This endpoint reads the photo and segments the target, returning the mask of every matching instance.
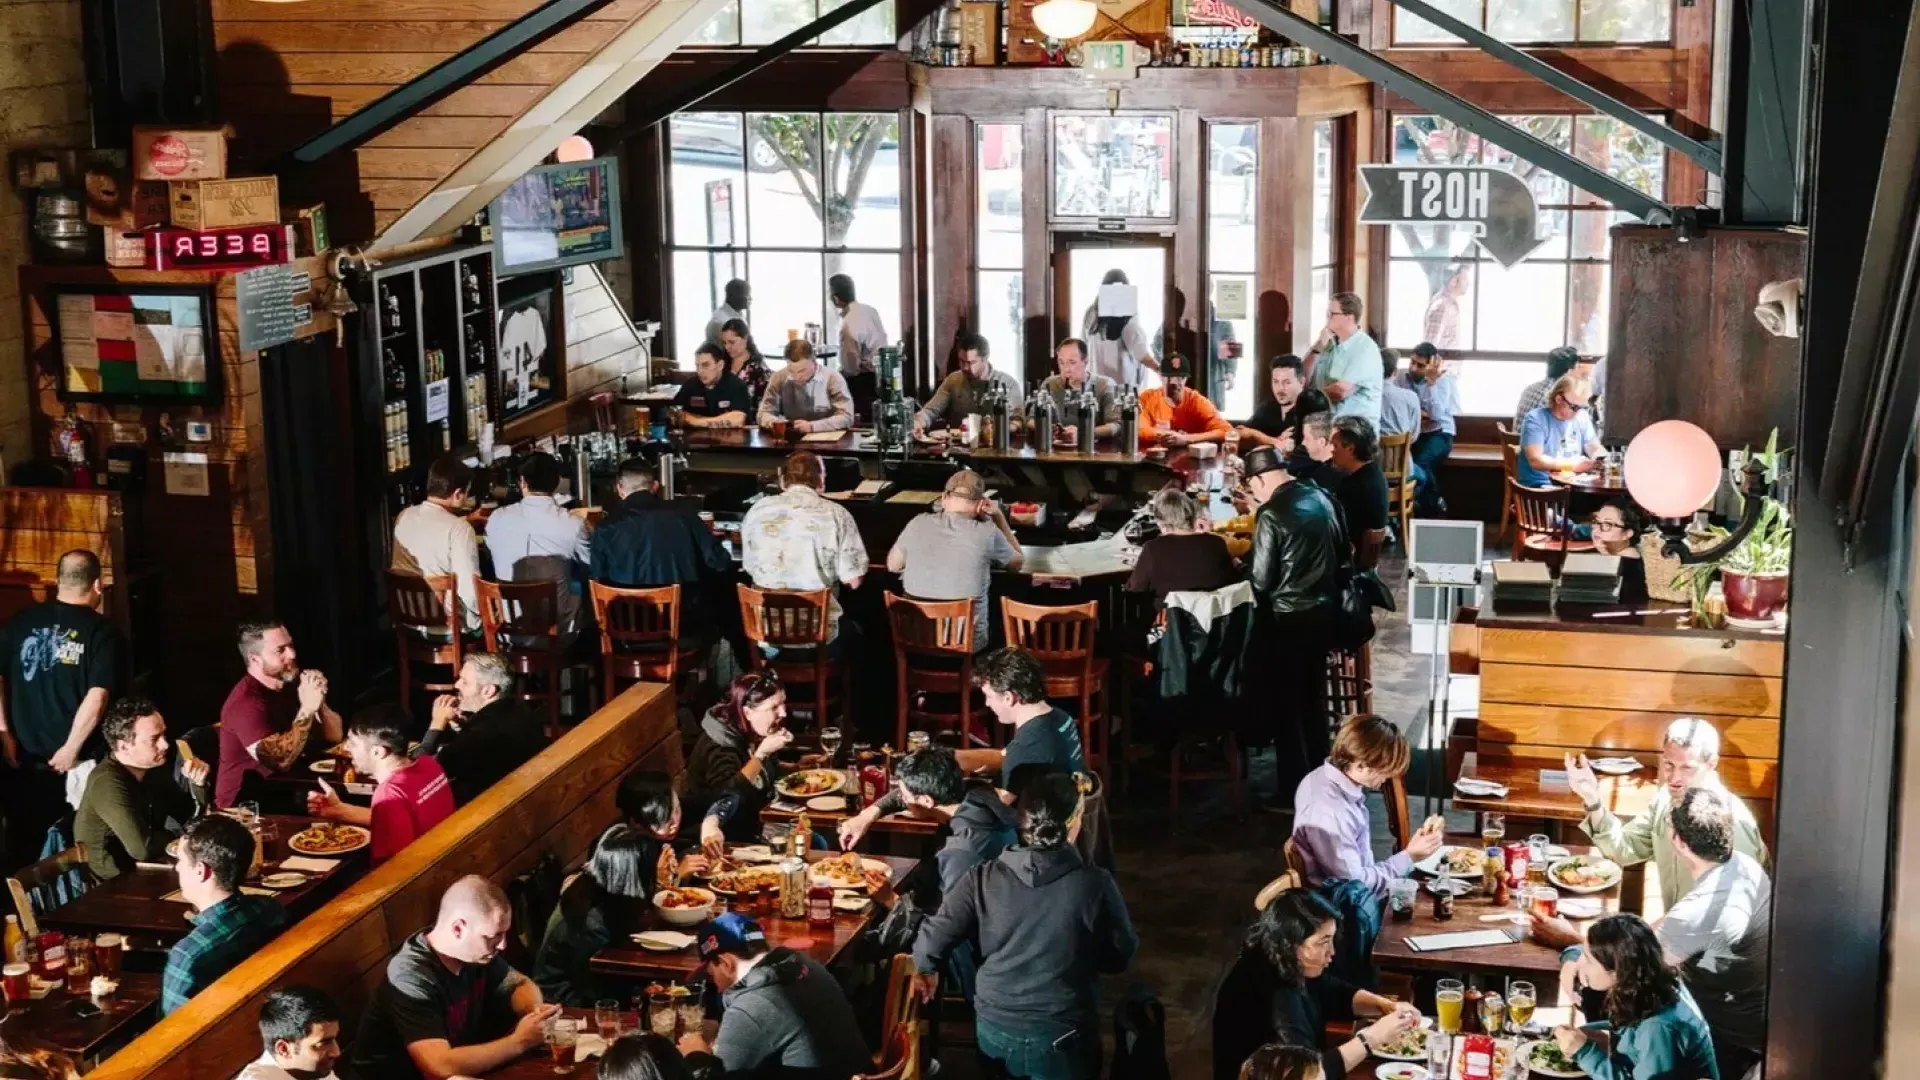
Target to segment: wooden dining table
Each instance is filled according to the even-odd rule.
[[[1386,914],[1371,956],[1381,969],[1446,975],[1463,978],[1477,975],[1492,979],[1512,975],[1532,978],[1540,995],[1549,1000],[1557,992],[1560,949],[1539,943],[1525,934],[1527,923],[1481,921],[1484,917],[1520,914],[1520,909],[1511,903],[1497,909],[1482,891],[1455,898],[1453,918],[1443,921],[1433,917],[1431,892],[1423,885],[1415,901],[1412,919],[1401,922]],[[1508,943],[1417,952],[1407,940],[1437,934],[1483,930],[1519,931],[1519,938]],[[1557,886],[1561,900],[1600,900],[1601,916],[1570,920],[1577,931],[1603,915],[1616,913],[1620,910],[1621,888],[1618,884],[1601,892],[1581,895]],[[1588,855],[1591,847],[1567,846],[1570,856]]]
[[[131,948],[168,947],[189,932],[191,907],[185,900],[174,898],[180,888],[176,872],[169,866],[143,863],[85,891],[72,900],[37,916],[40,923],[66,932],[89,934],[115,932],[128,935]],[[288,847],[289,838],[320,819],[303,816],[267,814],[260,819],[266,828],[262,874],[272,874],[290,857],[312,858],[334,864],[327,871],[308,873],[307,882],[292,889],[266,890],[287,909],[291,920],[305,916],[369,868],[370,847],[336,856],[301,856]],[[262,889],[257,881],[249,881],[242,888]]]
[[[96,1001],[84,994],[71,996],[63,986],[51,990],[43,997],[10,1007],[0,1022],[0,1040],[10,1047],[53,1049],[79,1061],[83,1072],[151,1024],[161,993],[161,975],[156,972],[121,971],[114,997]],[[74,1010],[88,1004],[99,1007],[97,1014],[82,1017]]]
[[[871,894],[871,902],[860,913],[835,910],[831,927],[814,927],[806,918],[788,919],[775,915],[751,914],[766,934],[769,947],[787,947],[807,954],[824,966],[831,965],[856,935],[893,906],[895,889],[917,866],[920,860],[894,856],[865,856],[886,862],[891,872],[890,885]],[[597,951],[590,964],[593,971],[632,979],[681,980],[703,966],[694,945],[672,952],[650,951],[628,940]],[[682,930],[692,935],[693,927],[671,927],[652,909],[645,920],[645,930]],[[810,851],[807,859],[813,863],[831,856],[830,851]]]

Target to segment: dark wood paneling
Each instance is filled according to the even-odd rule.
[[[1134,80],[1119,85],[1123,109],[1194,109],[1206,116],[1293,116],[1303,95],[1370,85],[1363,78],[1331,64],[1302,68],[1246,69],[1142,68]],[[929,68],[913,66],[907,69],[916,86],[923,88],[934,113],[963,113],[979,119],[1013,116],[1023,108],[1107,109],[1108,85],[1089,81],[1082,72],[1069,68],[995,68],[975,67]]]
[[[1536,58],[1618,98],[1632,107],[1648,110],[1681,110],[1687,106],[1689,51],[1663,46],[1643,47],[1601,47],[1527,50]],[[1421,77],[1492,111],[1591,112],[1585,105],[1495,57],[1475,49],[1391,49],[1385,55],[1388,60]],[[1395,95],[1387,95],[1387,108],[1410,111],[1412,105]]]
[[[975,285],[978,259],[975,247],[975,210],[979,201],[973,149],[976,137],[973,123],[963,116],[937,115],[930,118],[931,163],[934,191],[928,207],[933,315],[932,345],[937,360],[944,361],[959,333],[977,328]]]
[[[1675,418],[1699,424],[1723,447],[1759,446],[1776,427],[1790,441],[1795,426],[1801,367],[1798,341],[1768,335],[1751,315],[1760,287],[1768,282],[1802,276],[1805,256],[1805,234],[1781,230],[1713,229],[1703,239],[1682,243],[1671,230],[1622,225],[1613,230],[1613,292],[1605,393],[1609,430],[1626,436],[1656,421]]]

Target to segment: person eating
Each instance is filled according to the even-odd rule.
[[[1653,929],[1637,915],[1619,914],[1600,919],[1588,929],[1585,948],[1568,949],[1578,987],[1605,995],[1605,1016],[1583,1028],[1565,1024],[1555,1029],[1554,1039],[1561,1053],[1576,1063],[1593,1080],[1720,1080],[1708,1026],[1676,971],[1666,962],[1660,942]],[[1590,1032],[1609,1032],[1610,1047],[1593,1040]]]
[[[168,766],[167,727],[157,707],[144,697],[124,697],[110,705],[100,727],[109,755],[88,777],[73,825],[74,839],[89,850],[91,870],[104,881],[133,868],[135,863],[162,860],[167,843],[193,819],[198,805],[211,800],[206,788],[211,768],[204,762],[182,763],[177,780]]]
[[[1437,817],[1427,820],[1409,839],[1407,848],[1382,862],[1375,861],[1364,792],[1381,789],[1391,778],[1403,774],[1410,764],[1410,748],[1403,733],[1383,717],[1365,714],[1351,717],[1341,725],[1328,758],[1299,783],[1294,799],[1295,817],[1291,836],[1306,867],[1306,884],[1318,888],[1329,882],[1354,881],[1366,886],[1376,899],[1385,897],[1390,881],[1411,875],[1413,864],[1430,856],[1442,846],[1443,822]]]
[[[757,422],[762,429],[771,429],[783,421],[800,434],[829,431],[843,431],[853,427],[854,402],[845,377],[838,371],[823,368],[816,359],[812,346],[802,338],[787,342],[784,353],[788,365],[772,375],[761,398]]]
[[[672,403],[680,410],[679,419],[681,426],[689,428],[738,428],[744,426],[752,403],[752,395],[745,383],[728,369],[727,359],[721,347],[710,343],[703,343],[696,348],[695,378],[682,384]]]
[[[770,947],[761,926],[744,914],[727,913],[700,926],[697,936],[700,958],[720,994],[724,1011],[711,1045],[703,1033],[682,1034],[677,1049],[701,1065],[713,1065],[699,1055],[717,1057],[719,1069],[707,1074],[730,1077],[811,1078],[839,1080],[870,1072],[873,1064],[852,1006],[835,977],[810,956],[783,945]]]
[[[721,855],[727,841],[752,842],[760,836],[759,812],[773,799],[777,768],[773,758],[793,741],[793,733],[785,726],[787,696],[777,676],[770,671],[750,671],[734,679],[723,698],[704,715],[699,735],[685,765],[690,801],[701,815],[700,841],[709,856]]]
[[[1684,717],[1671,722],[1663,736],[1659,767],[1660,784],[1646,809],[1624,822],[1601,802],[1600,784],[1585,756],[1566,755],[1568,785],[1586,809],[1579,827],[1592,839],[1598,852],[1624,866],[1653,860],[1658,872],[1663,907],[1670,908],[1694,884],[1694,875],[1675,850],[1669,825],[1672,810],[1688,787],[1698,784],[1726,790],[1718,775],[1721,741],[1718,731],[1703,718]],[[1734,820],[1734,850],[1744,852],[1765,866],[1768,852],[1752,813],[1741,800],[1729,794]]]
[[[354,769],[376,783],[370,806],[363,808],[342,802],[323,780],[321,790],[308,793],[308,811],[313,815],[368,827],[371,832],[371,858],[377,866],[454,813],[456,800],[445,772],[435,757],[422,754],[417,761],[408,757],[408,718],[398,705],[379,705],[363,710],[350,722],[345,745]]]
[[[913,420],[915,434],[923,434],[931,424],[937,421],[952,429],[962,426],[969,415],[984,412],[983,400],[990,387],[1003,388],[1009,407],[1009,414],[1017,410],[1021,394],[1018,382],[1008,373],[994,369],[989,360],[990,346],[984,335],[970,333],[962,336],[958,348],[961,366],[944,379]]]
[[[1174,485],[1155,494],[1149,505],[1160,534],[1142,545],[1126,587],[1129,592],[1150,592],[1161,605],[1170,591],[1208,592],[1227,587],[1243,578],[1235,566],[1225,538],[1211,531],[1196,501]]]
[[[1325,1077],[1343,1078],[1378,1049],[1419,1024],[1418,1010],[1354,985],[1330,970],[1333,964],[1338,917],[1335,908],[1318,895],[1300,888],[1280,893],[1262,910],[1246,937],[1241,953],[1216,992],[1212,1036],[1214,1080],[1233,1080],[1258,1047],[1276,1041],[1315,1049]],[[1327,1049],[1327,1022],[1352,1020],[1354,1035]],[[1359,1018],[1377,1018],[1362,1027]]]
[[[665,818],[653,815],[658,823],[643,827],[616,823],[599,836],[584,868],[563,886],[559,899],[542,936],[532,976],[547,1000],[570,1006],[591,1007],[600,999],[628,996],[634,988],[597,972],[590,963],[595,953],[617,942],[625,942],[642,929],[656,892],[677,885],[682,876],[705,872],[710,864],[704,855],[694,854],[677,860],[670,845],[679,824],[679,809],[668,784]]]
[[[1171,352],[1165,356],[1161,371],[1164,385],[1140,391],[1140,444],[1142,448],[1158,445],[1175,448],[1201,443],[1216,443],[1225,439],[1231,428],[1210,400],[1188,386],[1191,370],[1188,360],[1181,353]]]

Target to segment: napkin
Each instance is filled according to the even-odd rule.
[[[276,891],[268,888],[245,885],[241,885],[241,892],[246,895],[259,896],[273,896],[277,895]]]
[[[315,874],[325,874],[339,866],[339,860],[315,858],[295,855],[280,861],[280,869],[288,871],[297,871]]]
[[[636,944],[645,941],[677,950],[684,949],[693,944],[696,939],[693,935],[675,931],[657,930],[631,935]]]
[[[769,845],[741,845],[730,848],[727,855],[739,862],[771,862],[777,860]]]
[[[1561,915],[1568,918],[1597,918],[1603,913],[1604,905],[1600,900],[1589,898],[1563,898],[1558,903],[1558,910]]]
[[[1510,793],[1508,788],[1493,782],[1471,777],[1461,777],[1456,780],[1454,786],[1458,792],[1471,796],[1504,798]]]
[[[582,1032],[577,1035],[575,1045],[575,1062],[583,1062],[602,1055],[608,1047],[607,1041],[599,1035]]]

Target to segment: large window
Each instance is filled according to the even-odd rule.
[[[1213,363],[1213,394],[1217,404],[1229,417],[1244,418],[1252,412],[1255,339],[1256,275],[1258,240],[1257,199],[1258,188],[1259,124],[1251,122],[1216,122],[1207,124],[1208,158],[1206,201],[1207,224],[1206,240],[1210,329]]]
[[[992,365],[1024,383],[1023,213],[1022,201],[1022,125],[1018,123],[984,123],[976,126],[977,228],[975,250],[977,327],[990,343]]]
[[[1468,229],[1445,226],[1391,226],[1386,343],[1404,350],[1427,340],[1463,358],[1459,366],[1463,412],[1486,415],[1509,413],[1521,388],[1540,377],[1542,355],[1554,347],[1569,343],[1587,355],[1605,354],[1608,330],[1610,226],[1638,219],[1611,208],[1585,192],[1438,117],[1402,114],[1393,121],[1395,162],[1499,166],[1528,180],[1539,207],[1539,248],[1510,270],[1484,256]],[[1658,142],[1606,116],[1505,116],[1507,122],[1655,197],[1663,195],[1666,156]]]
[[[718,13],[684,43],[690,46],[752,46],[772,43],[841,6],[844,0],[730,0]],[[811,42],[820,46],[889,46],[896,43],[894,4],[882,1]]]
[[[1652,42],[1670,40],[1673,0],[1431,0],[1437,8],[1506,42],[1546,44]],[[1458,44],[1461,40],[1424,19],[1396,8],[1392,11],[1394,44]]]
[[[899,334],[901,221],[898,121],[896,114],[681,113],[669,120],[674,357],[686,368],[730,277],[744,277],[754,288],[748,319],[761,350],[775,357],[791,332],[803,332],[808,323],[820,324],[830,348],[838,339],[838,319],[826,299],[826,279],[837,272],[852,275],[860,299],[878,309],[890,335]]]
[[[1173,219],[1173,117],[1169,114],[1061,113],[1054,113],[1051,123],[1053,197],[1050,214],[1055,219]]]
[[[1333,293],[1339,252],[1336,243],[1336,216],[1334,174],[1335,160],[1335,121],[1321,120],[1314,123],[1313,222],[1311,256],[1311,305],[1303,316],[1296,314],[1296,321],[1318,326],[1324,318]]]

